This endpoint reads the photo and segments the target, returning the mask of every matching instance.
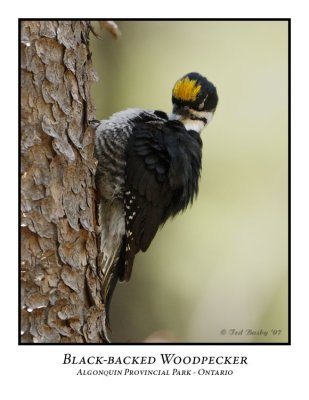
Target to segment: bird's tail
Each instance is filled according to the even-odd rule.
[[[103,294],[103,299],[105,307],[106,319],[106,327],[110,332],[111,330],[109,314],[110,316],[110,305],[118,279],[120,281],[128,281],[130,278],[135,254],[128,258],[126,248],[127,245],[126,238],[124,237],[121,244],[119,254],[117,258],[114,258],[114,264],[110,266],[104,276],[102,288]]]
[[[102,286],[102,294],[105,310],[106,320],[105,318],[106,323],[107,330],[111,331],[110,318],[110,308],[111,302],[117,282],[119,278],[119,265],[118,261],[120,260],[115,260],[115,263],[108,269],[106,273],[103,277]]]
[[[112,202],[108,202],[102,199],[99,208],[99,219],[101,230],[100,259],[99,257],[99,273],[102,283],[101,287],[104,306],[105,306],[105,325],[110,332],[110,320],[109,316],[111,300],[118,280],[120,275],[121,263],[120,263],[124,232],[124,221],[122,204],[116,201]]]

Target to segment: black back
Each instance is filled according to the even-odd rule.
[[[170,217],[182,211],[191,203],[198,192],[198,183],[201,169],[202,143],[199,133],[192,131],[187,131],[181,122],[174,120],[163,122],[137,123],[127,145],[126,160],[126,173],[125,208],[126,234],[119,262],[120,269],[120,280],[129,280],[135,255],[139,250],[146,251],[160,226]]]

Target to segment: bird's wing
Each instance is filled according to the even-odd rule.
[[[120,280],[129,280],[135,255],[139,250],[146,251],[160,226],[172,215],[176,214],[187,206],[197,192],[197,182],[200,174],[201,156],[201,140],[191,132],[186,131],[182,123],[175,121],[169,121],[165,123],[145,123],[137,124],[128,143],[127,152],[125,203],[126,238],[123,245],[122,258],[124,268]]]

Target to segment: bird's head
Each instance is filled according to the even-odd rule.
[[[172,95],[173,110],[172,119],[176,119],[181,121],[185,126],[187,130],[191,129],[200,132],[211,120],[217,106],[218,98],[216,88],[213,84],[200,74],[195,72],[192,72],[187,74],[176,82],[173,88]]]

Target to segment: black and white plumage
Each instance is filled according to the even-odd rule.
[[[96,185],[100,196],[99,213],[99,221],[101,229],[100,262],[103,296],[108,323],[108,311],[113,291],[117,281],[130,280],[134,257],[139,250],[146,251],[159,228],[169,218],[184,210],[194,199],[198,192],[198,185],[201,169],[202,145],[200,132],[210,121],[216,108],[218,100],[216,89],[213,84],[199,74],[191,73],[178,80],[174,86],[172,95],[173,113],[169,116],[161,111],[152,111],[140,109],[131,109],[113,114],[108,120],[100,121],[96,126],[96,137],[95,150],[98,161],[96,176]]]

